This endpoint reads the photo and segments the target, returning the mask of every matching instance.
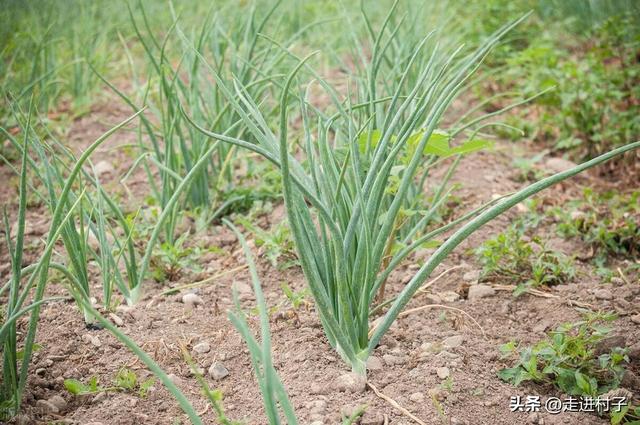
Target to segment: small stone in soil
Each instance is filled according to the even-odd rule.
[[[326,413],[327,403],[325,400],[319,399],[306,404],[306,408],[309,409],[310,413],[320,414],[321,413]]]
[[[412,393],[409,398],[410,400],[411,401],[415,403],[422,403],[424,400],[424,394],[420,392],[414,392],[416,393]]]
[[[427,294],[425,297],[428,302],[434,304],[439,304],[443,301],[442,300],[439,295],[435,294]]]
[[[439,378],[443,380],[449,377],[450,375],[450,373],[449,368],[445,367],[440,367],[436,368],[436,373]]]
[[[113,174],[115,170],[112,164],[106,161],[103,160],[98,162],[94,165],[94,170],[96,174],[100,177],[101,177],[106,174]]]
[[[200,342],[193,347],[193,351],[194,351],[201,354],[210,352],[210,345],[206,342]]]
[[[196,376],[196,373],[201,376],[204,375],[205,371],[205,369],[201,367],[197,366],[194,368],[196,369],[194,372],[194,370],[190,368],[189,371],[189,376]]]
[[[201,297],[193,293],[187,293],[182,296],[182,302],[187,306],[193,308],[199,305],[203,305],[204,303]]]
[[[484,285],[478,284],[480,285],[474,285],[469,287],[468,295],[468,299],[471,301],[495,295],[495,289],[488,285]]]
[[[375,356],[372,356],[367,360],[366,365],[367,369],[371,371],[381,370],[383,368],[383,364],[381,359],[380,358]]]
[[[406,358],[403,356],[397,356],[389,354],[387,354],[383,356],[384,363],[389,366],[400,365],[406,363]]]
[[[309,389],[309,393],[312,394],[318,395],[327,393],[327,389],[318,383],[312,383]]]
[[[462,277],[464,281],[471,282],[477,282],[480,276],[480,271],[478,270],[473,270],[466,272]]]
[[[454,302],[459,300],[461,296],[457,293],[453,291],[446,291],[439,294],[440,298],[445,302]]]
[[[59,413],[60,410],[53,404],[46,400],[38,400],[36,403],[36,407],[41,411],[45,413]]]
[[[357,405],[348,405],[341,408],[341,415],[344,417],[350,417],[354,415],[359,410],[361,406]]]
[[[380,413],[367,410],[366,410],[362,417],[361,416],[360,424],[363,425],[383,425],[384,423],[384,416]]]
[[[640,360],[640,342],[636,342],[636,343],[628,347],[628,348],[627,352],[629,357],[632,361],[636,360]]]
[[[442,348],[439,344],[435,344],[431,342],[423,342],[419,348],[420,351],[425,353],[434,354],[439,352],[443,349]]]
[[[97,336],[89,334],[83,334],[82,339],[85,343],[89,343],[95,346],[95,347],[99,347],[102,345],[100,340]]]
[[[573,162],[562,158],[557,157],[553,157],[546,160],[545,164],[547,169],[551,171],[556,173],[563,172],[569,170],[573,168],[577,165]]]
[[[115,325],[120,327],[124,325],[124,322],[120,317],[113,313],[110,313],[109,316],[110,320],[111,319]]]
[[[240,281],[236,281],[231,285],[241,294],[251,294],[252,290],[251,286],[246,283]]]
[[[437,387],[436,387],[429,389],[428,393],[430,397],[435,398],[435,399],[440,401],[444,400],[445,396],[445,394],[443,390]]]
[[[640,314],[637,314],[631,317],[631,321],[636,324],[640,324]]]
[[[103,401],[107,398],[107,393],[105,392],[100,392],[92,399],[92,403],[95,404],[101,403]]]
[[[174,374],[168,374],[167,376],[171,382],[172,381],[174,384],[179,385],[181,382],[182,384],[182,379],[176,375]]]
[[[67,402],[66,401],[62,396],[58,395],[55,395],[48,399],[48,402],[55,406],[59,411],[63,411],[66,410],[67,406]]]
[[[447,349],[451,349],[456,348],[461,346],[464,340],[463,336],[461,335],[455,335],[445,339],[442,341],[442,345]]]
[[[540,424],[544,424],[544,421],[540,413],[538,412],[534,412],[528,416],[528,423],[536,425]]]
[[[640,389],[640,378],[631,371],[627,369],[624,373],[621,383],[621,386],[635,391]]]
[[[618,347],[622,348],[626,347],[626,338],[622,335],[612,335],[603,339],[597,343],[596,348],[595,354],[597,355],[606,354],[610,354],[611,350]]]
[[[229,372],[225,366],[220,362],[214,362],[209,369],[209,374],[212,378],[216,380],[220,380],[224,378],[229,375]]]
[[[613,295],[611,291],[607,289],[599,289],[594,292],[596,299],[605,300],[609,300],[613,299]]]
[[[358,374],[353,372],[349,372],[342,375],[337,378],[335,383],[338,390],[346,392],[359,393],[364,392],[366,387],[366,378]]]

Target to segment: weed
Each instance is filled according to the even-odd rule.
[[[604,266],[610,256],[617,256],[625,258],[637,259],[640,255],[640,192],[635,192],[625,195],[613,191],[601,193],[595,192],[588,187],[583,193],[583,199],[569,202],[565,205],[551,210],[550,214],[558,221],[557,228],[559,234],[565,237],[579,238],[592,248],[595,261],[599,266]]]
[[[575,270],[571,260],[559,252],[547,248],[541,238],[534,237],[527,241],[522,232],[512,226],[508,230],[485,242],[476,250],[476,255],[483,268],[481,274],[481,280],[491,280],[495,279],[516,285],[515,295],[519,295],[525,292],[529,288],[545,285],[550,286],[567,282],[575,276]]]
[[[518,356],[516,364],[510,368],[502,369],[499,373],[500,378],[515,385],[528,381],[552,384],[568,395],[596,397],[619,387],[629,360],[624,347],[613,347],[603,352],[600,343],[607,337],[611,330],[606,324],[612,322],[616,317],[612,314],[583,311],[584,319],[574,323],[566,323],[549,333],[546,339],[530,347],[519,349],[513,341],[500,347],[503,357]]]
[[[310,294],[307,288],[303,289],[299,291],[294,291],[284,282],[281,283],[281,288],[292,308],[295,310],[299,309],[301,306],[305,306],[309,304],[306,298]]]
[[[190,270],[199,271],[200,267],[196,259],[201,255],[202,251],[199,247],[190,247],[185,244],[190,235],[186,232],[172,243],[166,242],[157,245],[153,256],[151,260],[150,272],[156,282],[163,282],[168,281],[173,282],[177,280],[181,277],[185,270]]]
[[[149,390],[155,382],[155,378],[150,378],[144,381],[140,381],[137,375],[130,369],[123,367],[118,372],[114,378],[112,385],[108,387],[100,387],[97,376],[93,376],[85,383],[75,379],[67,379],[63,382],[65,387],[72,395],[78,395],[93,394],[101,392],[121,392],[136,393],[140,398],[145,398]]]
[[[291,267],[297,264],[295,249],[290,229],[286,222],[282,221],[272,226],[270,230],[266,231],[242,217],[237,217],[235,221],[254,234],[255,242],[258,247],[261,247],[266,257],[273,266],[281,270]]]
[[[583,395],[596,396],[618,387],[625,371],[624,366],[629,360],[624,351],[624,347],[613,347],[610,352],[597,355],[599,343],[608,335],[611,329],[602,325],[612,321],[617,317],[610,314],[587,313],[582,321],[563,324],[550,333],[546,339],[533,346],[518,350],[513,343],[501,346],[502,355],[519,353],[519,360],[514,367],[501,370],[499,375],[502,379],[517,385],[524,381],[545,382],[552,383],[566,393],[573,395]]]

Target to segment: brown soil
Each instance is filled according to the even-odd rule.
[[[428,308],[399,319],[373,354],[383,366],[368,373],[369,382],[427,424],[605,424],[609,421],[587,413],[535,414],[509,411],[510,395],[563,396],[551,388],[528,384],[516,388],[500,380],[495,373],[510,363],[499,358],[498,345],[513,340],[530,345],[543,337],[544,331],[580,317],[569,300],[587,304],[595,310],[620,310],[623,316],[615,322],[616,333],[624,336],[629,345],[640,340],[640,329],[631,322],[629,313],[640,309],[633,301],[640,293],[638,282],[611,287],[615,299],[609,301],[597,300],[592,291],[603,287],[590,264],[578,263],[579,275],[572,283],[549,289],[552,299],[526,295],[515,299],[509,291],[499,291],[493,296],[472,302],[464,299],[439,303],[459,309],[475,319],[481,328],[463,314],[440,308]],[[109,386],[120,368],[127,366],[143,377],[151,376],[142,363],[106,330],[88,330],[73,301],[48,304],[42,311],[36,342],[42,347],[34,356],[21,419],[23,423],[126,424],[169,424],[189,422],[169,393],[157,382],[146,398],[123,392],[111,392],[98,396],[71,396],[63,387],[64,378],[86,380],[95,374],[103,386]],[[205,303],[192,311],[179,301],[182,295],[158,296],[167,287],[148,282],[145,300],[134,308],[119,308],[117,314],[124,322],[121,329],[151,355],[175,381],[208,423],[217,423],[213,409],[208,405],[180,350],[183,345],[191,350],[198,343],[207,342],[212,349],[205,354],[192,353],[196,363],[206,371],[217,360],[227,368],[230,374],[218,382],[207,376],[210,386],[223,392],[226,415],[249,424],[266,424],[261,399],[246,346],[225,315],[231,305],[231,285],[235,282],[245,289],[250,282],[245,269],[223,276],[196,290]],[[338,392],[335,379],[349,370],[327,342],[312,306],[291,311],[279,286],[284,282],[297,291],[305,286],[302,272],[296,267],[281,271],[273,267],[256,250],[260,275],[269,306],[281,305],[271,324],[274,363],[282,378],[301,423],[340,424],[341,414],[361,405],[368,406],[362,423],[410,424],[415,423],[369,389],[358,393]],[[457,178],[463,187],[456,193],[466,210],[522,186],[513,179],[509,145],[501,145],[497,152],[477,154],[462,161]],[[465,273],[478,269],[469,250],[501,230],[518,214],[515,209],[476,233],[438,268],[433,276],[460,265],[411,301],[408,309],[434,303],[435,296],[460,289]],[[225,227],[213,227],[192,236],[190,243],[223,248],[221,254],[208,254],[199,259],[203,272],[187,274],[176,285],[191,283],[243,265],[244,257],[234,236]],[[85,147],[111,125],[126,117],[128,110],[99,109],[74,123],[68,138],[70,145]],[[47,222],[43,208],[33,208],[27,217],[31,227],[25,263],[36,261]],[[109,151],[109,147],[133,141],[134,133],[121,132],[99,153],[122,173],[132,162],[121,150]],[[388,293],[396,293],[409,278],[426,252],[421,252],[388,280]],[[37,400],[46,399],[60,394],[69,404],[60,414],[44,414],[37,406]],[[543,195],[554,201],[574,192],[579,179],[568,185],[556,187]],[[0,253],[0,277],[4,283],[8,275],[8,258],[3,238]],[[555,239],[554,246],[570,255],[583,249],[579,244]],[[456,335],[463,336],[462,346],[449,349],[438,347],[444,339]],[[6,186],[0,191],[3,204],[14,206],[15,190]],[[450,389],[436,374],[437,367],[448,367],[451,374]],[[252,308],[254,299],[250,291],[241,292],[243,307]],[[144,192],[144,184],[134,176],[132,198]],[[50,282],[48,294],[66,293],[60,282]],[[273,223],[282,219],[281,207],[275,208],[279,212],[265,219]],[[545,224],[541,231],[553,239],[553,230]],[[3,166],[0,175],[5,181],[12,172]],[[101,286],[95,274],[95,294],[101,294]],[[432,343],[435,350],[424,350],[425,343]],[[18,329],[25,331],[26,320],[20,321]],[[256,318],[250,320],[257,333]],[[112,188],[120,186],[114,177]],[[435,392],[438,402],[429,395]]]

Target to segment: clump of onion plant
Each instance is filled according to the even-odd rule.
[[[465,215],[455,222],[429,231],[424,230],[430,212],[438,203],[427,207],[422,219],[409,221],[403,213],[414,203],[415,182],[430,178],[428,171],[437,163],[451,160],[449,171],[453,172],[461,156],[486,147],[487,143],[475,137],[482,125],[480,119],[473,119],[446,131],[440,128],[442,116],[482,59],[506,32],[517,24],[519,20],[502,28],[488,39],[474,52],[462,54],[462,47],[446,55],[429,35],[417,44],[390,96],[378,97],[376,87],[385,76],[377,74],[384,59],[383,30],[373,42],[372,58],[363,82],[359,81],[359,102],[353,102],[350,92],[344,102],[337,101],[338,95],[327,82],[311,71],[334,99],[335,114],[329,115],[312,107],[307,96],[294,89],[294,82],[311,55],[299,61],[286,80],[281,93],[279,130],[277,136],[259,111],[260,100],[251,97],[239,82],[233,90],[218,77],[215,82],[242,119],[255,142],[232,137],[207,130],[192,122],[203,133],[215,139],[253,150],[278,166],[282,172],[284,196],[287,214],[303,271],[316,303],[317,309],[328,340],[355,372],[365,374],[366,360],[412,296],[450,252],[476,230],[503,212],[546,187],[638,146],[633,144],[611,152],[567,171],[542,180],[512,195]],[[369,324],[371,307],[386,279],[407,256],[426,244],[439,246],[398,295],[375,328]],[[300,156],[291,154],[288,113],[297,104],[301,110],[304,129]],[[408,86],[407,78],[420,55],[428,56],[414,83]],[[443,243],[434,238],[464,219],[469,221]],[[398,33],[392,28],[390,38]],[[443,185],[434,184],[439,192]]]

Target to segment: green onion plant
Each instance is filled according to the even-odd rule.
[[[402,219],[401,211],[412,202],[410,188],[420,179],[424,170],[446,161],[456,164],[460,156],[488,147],[486,142],[475,137],[484,125],[479,117],[460,123],[450,132],[439,131],[443,115],[483,59],[502,36],[521,21],[524,17],[501,28],[472,53],[461,53],[461,47],[446,55],[436,43],[427,46],[430,34],[416,48],[406,66],[392,96],[379,97],[375,89],[384,76],[374,72],[384,52],[374,47],[369,72],[367,96],[359,103],[353,103],[349,92],[344,102],[333,101],[338,112],[330,116],[310,110],[308,94],[293,89],[297,76],[307,65],[310,55],[301,60],[288,75],[281,94],[279,130],[277,136],[267,124],[260,110],[260,100],[252,98],[237,82],[234,90],[218,77],[216,82],[245,124],[255,141],[237,138],[207,130],[192,120],[192,125],[212,138],[257,152],[281,169],[286,210],[303,271],[314,298],[325,333],[330,343],[356,373],[366,374],[365,362],[404,307],[433,271],[458,244],[483,225],[518,203],[553,184],[638,146],[634,144],[618,149],[572,169],[540,181],[510,196],[464,216],[465,223],[443,243],[435,238],[454,226],[446,225],[426,232],[422,218],[414,223]],[[369,322],[372,305],[388,276],[413,252],[424,245],[439,246],[395,299],[376,327],[372,328]],[[294,156],[288,134],[290,109],[295,102],[300,106],[305,130],[299,153]],[[407,85],[405,77],[420,55],[428,57],[414,85]],[[337,92],[314,73],[314,77],[337,99]],[[433,186],[441,190],[442,186],[436,182]],[[411,223],[399,232],[404,223]]]
[[[237,292],[234,287],[233,297],[235,306],[235,312],[229,312],[229,318],[245,341],[249,349],[253,366],[263,398],[265,412],[270,424],[276,425],[281,423],[278,406],[280,407],[288,425],[298,425],[296,416],[283,384],[273,364],[271,352],[271,339],[269,327],[269,314],[251,251],[242,235],[235,226],[225,219],[222,220],[228,225],[236,235],[242,246],[250,272],[260,321],[260,327],[261,343],[252,335],[246,315],[241,308]]]

